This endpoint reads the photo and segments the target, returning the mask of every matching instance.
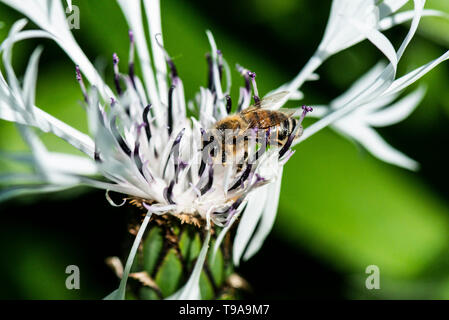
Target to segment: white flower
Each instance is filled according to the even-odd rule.
[[[11,180],[25,179],[45,186],[40,189],[33,187],[7,190],[9,196],[34,191],[54,191],[82,184],[106,190],[107,199],[115,206],[124,205],[114,203],[107,192],[113,191],[125,194],[148,210],[131,249],[119,288],[107,297],[113,299],[124,299],[127,278],[139,244],[152,214],[172,214],[184,219],[199,216],[208,232],[190,279],[172,298],[199,299],[199,278],[208,249],[212,223],[223,228],[215,244],[214,252],[233,223],[241,216],[234,243],[233,260],[237,266],[242,257],[246,260],[258,251],[274,223],[281,186],[282,167],[293,153],[290,148],[328,125],[358,140],[381,159],[413,169],[415,163],[388,148],[371,127],[391,124],[406,118],[422,97],[421,90],[387,109],[379,110],[394,100],[400,91],[447,58],[448,54],[396,80],[396,66],[415,32],[422,14],[435,15],[439,13],[423,11],[424,1],[415,0],[415,11],[392,15],[407,1],[385,1],[380,4],[369,1],[351,1],[335,0],[323,40],[316,53],[294,80],[282,87],[290,92],[289,98],[301,98],[300,87],[305,81],[318,78],[314,73],[327,57],[366,38],[384,53],[391,64],[376,73],[370,73],[352,87],[346,95],[335,100],[327,107],[318,108],[321,119],[305,130],[302,138],[293,141],[302,132],[301,121],[310,109],[306,108],[283,146],[266,148],[256,157],[254,152],[243,158],[242,166],[220,163],[209,157],[207,139],[213,124],[231,113],[230,82],[229,69],[210,32],[206,32],[212,49],[209,58],[209,87],[200,89],[195,101],[188,102],[188,107],[198,112],[195,118],[187,118],[183,84],[170,57],[163,47],[159,0],[142,0],[148,21],[151,52],[147,45],[142,17],[141,0],[117,0],[130,27],[130,51],[127,74],[122,73],[119,56],[113,55],[115,94],[104,82],[81,50],[68,28],[60,1],[32,0],[26,1],[0,0],[21,12],[38,25],[41,30],[23,30],[27,21],[21,20],[14,24],[8,36],[0,45],[7,79],[0,72],[0,118],[17,123],[33,154],[23,159],[33,167],[36,174],[27,176],[10,176]],[[82,133],[53,117],[34,105],[39,49],[32,55],[22,86],[18,81],[11,65],[11,50],[15,42],[36,37],[52,38],[76,64],[76,74],[86,105],[90,135]],[[34,132],[34,128],[55,134],[84,153],[86,157],[71,156],[48,152]],[[238,110],[250,106],[251,94],[256,102],[260,100],[253,72],[238,66],[246,85],[239,90]],[[380,31],[412,18],[412,25],[398,51]],[[140,63],[143,81],[134,73],[135,51]],[[285,100],[270,106],[277,110]],[[87,79],[91,86],[85,86],[83,78]]]
[[[417,169],[418,165],[415,161],[388,145],[376,131],[371,127],[382,127],[395,124],[408,117],[418,105],[421,101],[425,92],[424,88],[420,88],[396,102],[392,103],[398,96],[398,94],[392,94],[375,99],[359,107],[345,117],[341,118],[332,124],[330,126],[341,134],[358,142],[374,155],[383,161],[413,170]],[[333,100],[329,106],[315,106],[314,109],[313,117],[321,118],[327,114],[342,107],[357,94],[359,93],[360,89],[366,87],[366,83],[370,83],[375,76],[381,73],[385,66],[382,64],[378,64],[360,79],[343,95]]]
[[[398,61],[394,54],[394,50],[391,44],[382,32],[414,18],[415,22],[410,31],[408,41],[411,40],[419,20],[423,16],[446,16],[448,15],[436,10],[423,10],[425,0],[414,0],[414,10],[398,12],[409,0],[385,0],[381,1],[369,0],[333,0],[330,14],[323,38],[315,53],[310,59],[300,72],[294,79],[277,90],[286,90],[291,91],[291,100],[297,100],[294,96],[298,96],[298,90],[304,82],[310,80],[310,77],[315,71],[327,58],[364,40],[368,39],[372,42],[389,58],[393,65],[396,65]],[[408,43],[407,41],[401,50],[400,57]]]

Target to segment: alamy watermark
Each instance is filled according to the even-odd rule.
[[[365,273],[369,275],[366,279],[365,284],[365,285],[368,290],[379,289],[380,289],[380,270],[378,266],[376,265],[370,265],[366,267],[365,272]]]
[[[65,273],[69,275],[66,279],[65,284],[66,288],[69,290],[76,290],[80,289],[80,271],[78,266],[74,265],[70,265],[66,267]]]
[[[80,10],[78,6],[74,5],[72,5],[70,9],[70,7],[67,7],[65,13],[66,11],[67,16],[66,20],[70,30],[77,29],[77,30],[80,29]]]

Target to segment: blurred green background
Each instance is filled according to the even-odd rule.
[[[285,168],[279,209],[274,229],[260,253],[237,269],[253,286],[246,298],[255,299],[335,298],[340,299],[449,299],[449,197],[447,164],[449,139],[449,65],[443,64],[423,79],[428,89],[425,99],[410,118],[396,126],[380,129],[382,136],[393,145],[422,164],[420,172],[411,172],[382,163],[353,143],[326,129],[299,145],[296,153]],[[2,255],[0,267],[0,299],[99,299],[117,286],[117,279],[104,263],[105,258],[126,251],[126,217],[122,209],[110,207],[101,191],[80,188],[56,194],[23,197],[0,204],[0,251]],[[307,61],[321,40],[331,1],[283,0],[259,0],[215,2],[202,0],[163,0],[161,5],[165,46],[173,57],[184,83],[187,99],[192,98],[199,87],[207,84],[205,53],[209,51],[205,30],[210,29],[230,66],[238,63],[257,72],[259,91],[263,94],[291,79]],[[17,74],[23,74],[29,54],[39,42],[45,46],[38,82],[37,105],[53,115],[86,132],[86,117],[79,103],[82,97],[75,79],[73,63],[50,40],[33,41],[17,44],[14,58]],[[128,51],[127,26],[114,0],[75,0],[81,11],[81,28],[73,32],[88,56],[105,76],[111,78],[111,56],[114,51],[126,61]],[[304,104],[325,104],[344,91],[356,79],[383,57],[371,44],[364,42],[333,57],[319,69],[320,81],[306,83]],[[403,74],[437,57],[449,47],[449,23],[439,18],[425,18],[399,67],[399,74]],[[13,125],[2,121],[0,125],[0,149],[5,150],[27,150]],[[81,272],[81,290],[68,291],[65,287],[65,267],[71,264],[79,265]],[[380,268],[380,290],[367,290],[365,268],[372,263]],[[0,39],[4,38],[11,23],[21,15],[0,4],[0,19],[5,25],[0,31]],[[76,153],[72,147],[50,135],[42,135],[49,149]],[[407,24],[386,32],[397,47],[407,32]],[[447,0],[429,0],[425,6],[449,12]],[[233,68],[233,99],[237,100],[238,87],[242,80]],[[21,168],[1,160],[1,172]]]

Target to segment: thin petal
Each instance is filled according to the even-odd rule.
[[[72,1],[70,0],[66,0],[68,8],[69,8],[70,12],[72,12]]]
[[[259,188],[250,193],[248,197],[248,203],[246,208],[239,223],[236,234],[233,247],[233,257],[234,265],[238,266],[241,258],[247,245],[256,228],[257,224],[261,217],[264,209],[266,200],[268,197],[268,185]]]
[[[268,192],[270,199],[266,204],[260,223],[253,237],[250,242],[246,251],[243,257],[245,261],[251,258],[254,254],[258,252],[272,228],[276,217],[278,206],[281,188],[282,172],[282,166],[281,168],[276,181],[268,186]]]
[[[341,107],[346,104],[359,94],[361,90],[365,89],[368,85],[374,82],[377,77],[382,73],[386,66],[385,62],[379,62],[373,67],[359,78],[358,80],[354,82],[348,90],[337,98],[333,100],[331,104],[333,108],[337,108]]]
[[[349,22],[355,26],[359,31],[379,49],[388,59],[395,69],[397,65],[398,61],[397,57],[396,52],[393,46],[386,36],[376,29],[375,28],[371,28],[365,24],[362,23],[355,19],[350,19]]]
[[[415,82],[426,74],[442,62],[449,59],[449,51],[438,58],[412,71],[398,79],[393,82],[389,88],[385,91],[384,95],[391,94],[399,92],[408,86]]]
[[[408,11],[400,12],[394,15],[387,17],[383,19],[379,22],[379,29],[383,31],[413,19],[415,12],[413,9]],[[438,10],[427,9],[422,11],[422,16],[444,17],[448,19],[449,15],[448,14]]]
[[[158,93],[155,79],[151,64],[151,58],[149,52],[143,27],[141,7],[141,0],[117,0],[130,27],[133,33],[140,62],[143,76],[148,94],[149,97],[153,105],[153,110],[155,114],[157,124],[163,124],[164,122],[163,110],[160,102],[160,98]]]
[[[31,109],[35,102],[35,93],[37,77],[39,59],[42,52],[42,47],[37,47],[31,56],[28,64],[24,78],[23,87],[23,95],[25,98],[25,106],[29,109]]]
[[[163,103],[167,103],[168,90],[167,77],[167,67],[165,59],[163,50],[159,46],[156,39],[156,35],[160,35],[158,39],[161,45],[163,45],[162,28],[161,23],[160,0],[144,0],[144,6],[147,18],[149,30],[151,47],[152,49],[154,64],[156,73],[157,83],[159,90],[159,94],[161,99]]]
[[[379,16],[382,18],[386,17],[393,13],[397,11],[402,7],[409,1],[407,0],[384,0],[378,5],[379,9]]]
[[[425,0],[414,0],[414,15],[411,26],[407,35],[397,52],[397,59],[400,60],[406,48],[415,34],[422,16]]]
[[[371,114],[364,120],[372,126],[376,127],[380,127],[387,126],[398,123],[408,117],[416,108],[422,100],[425,94],[425,90],[422,86],[418,89],[405,97],[399,101],[386,108]]]
[[[338,127],[343,133],[352,137],[363,145],[372,155],[385,162],[392,164],[411,170],[416,170],[419,168],[419,164],[415,161],[391,146],[373,129],[369,127],[365,127],[354,124],[342,126],[339,123]]]

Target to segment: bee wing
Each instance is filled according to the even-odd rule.
[[[255,106],[250,106],[247,108],[241,111],[242,114],[247,114],[258,110],[261,108],[257,105]]]
[[[299,108],[282,108],[275,110],[281,112],[285,114],[289,117],[291,117],[295,116],[299,114],[300,110]]]
[[[275,93],[271,95],[264,98],[260,101],[254,105],[250,106],[247,108],[241,111],[244,114],[246,114],[262,108],[267,109],[269,109],[281,101],[284,97],[288,95],[290,93],[287,91],[280,91],[282,92]]]
[[[268,108],[268,109],[272,107],[283,100],[289,93],[288,91],[280,91],[282,92],[275,93],[269,96],[265,97],[260,101],[259,106],[261,108]]]

